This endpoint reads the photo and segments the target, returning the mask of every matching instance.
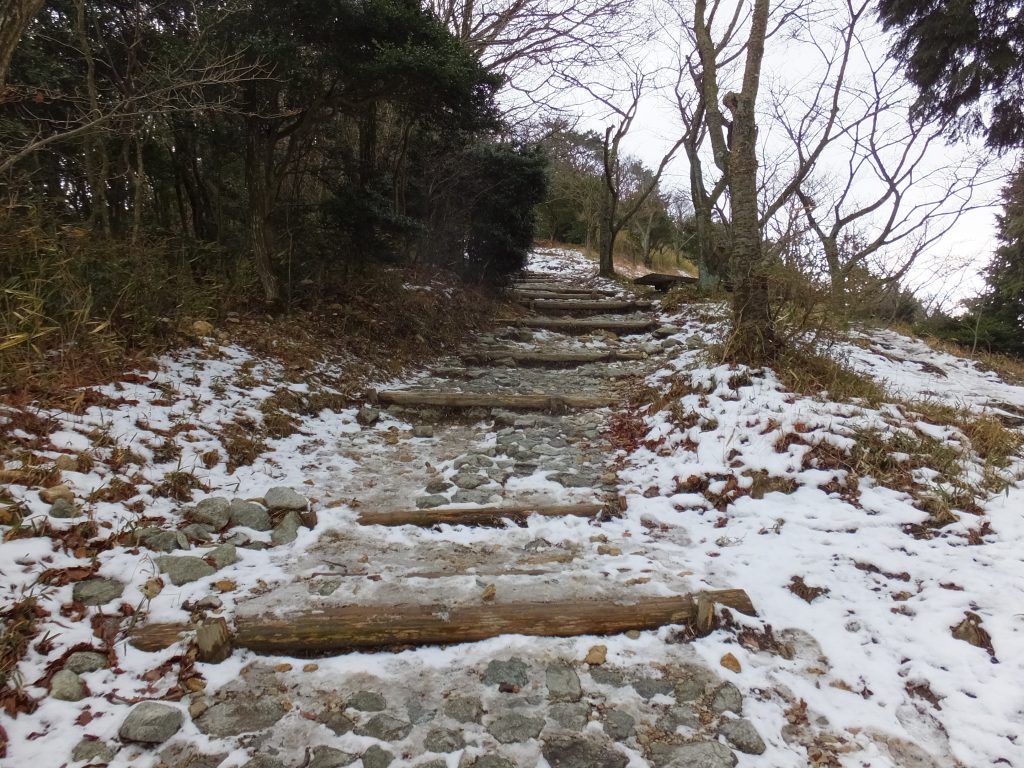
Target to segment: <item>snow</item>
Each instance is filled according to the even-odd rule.
[[[282,387],[300,393],[323,387],[314,376],[294,382],[281,365],[236,345],[211,343],[163,357],[156,368],[95,389],[107,399],[80,412],[44,411],[57,422],[44,455],[86,451],[97,458],[91,471],[62,473],[79,502],[118,479],[138,486],[143,511],[124,501],[96,501],[85,505],[100,529],[112,536],[147,521],[171,527],[182,520],[182,503],[153,493],[172,471],[189,471],[207,488],[194,494],[259,497],[273,486],[287,485],[312,498],[320,523],[283,549],[238,550],[240,561],[211,577],[146,598],[139,588],[157,573],[154,553],[117,545],[96,554],[97,574],[126,582],[123,602],[152,621],[184,621],[183,603],[214,593],[223,600],[225,617],[308,598],[304,585],[327,553],[354,569],[365,554],[381,579],[364,582],[359,599],[402,598],[409,586],[402,573],[438,567],[444,553],[456,553],[463,572],[446,584],[452,601],[479,593],[481,576],[498,585],[498,600],[530,594],[586,595],[675,594],[702,589],[743,588],[759,611],[688,645],[669,645],[670,627],[634,639],[602,638],[612,661],[655,664],[700,658],[715,670],[726,652],[738,658],[742,671],[729,677],[746,695],[747,713],[769,745],[764,756],[740,755],[740,768],[807,766],[809,750],[823,744],[842,767],[1024,765],[1024,547],[1024,464],[1018,459],[1005,469],[1006,491],[980,498],[981,515],[958,511],[959,520],[918,538],[907,531],[929,519],[910,494],[870,476],[856,476],[818,460],[827,450],[849,450],[865,431],[921,433],[958,448],[966,475],[979,479],[984,468],[963,434],[909,416],[905,400],[924,398],[990,413],[1024,406],[1024,388],[1004,384],[994,373],[891,331],[860,331],[833,352],[884,383],[895,401],[875,408],[788,393],[773,373],[710,364],[691,340],[718,343],[723,328],[697,320],[717,308],[695,306],[661,319],[678,326],[677,345],[645,382],[664,391],[679,383],[676,414],[640,412],[647,435],[637,451],[619,457],[624,513],[596,529],[583,519],[533,518],[523,528],[492,530],[445,526],[437,531],[401,528],[367,531],[355,525],[354,487],[381,477],[402,490],[401,468],[385,462],[387,440],[410,426],[387,416],[373,430],[360,430],[352,407],[299,417],[297,433],[276,441],[251,465],[228,470],[222,430],[241,416],[261,422],[260,404]],[[9,737],[8,765],[61,766],[84,733],[112,741],[132,698],[160,698],[177,683],[175,670],[150,683],[142,676],[182,651],[180,645],[152,655],[118,642],[118,674],[106,669],[84,676],[94,696],[77,703],[54,701],[36,683],[49,665],[78,643],[97,644],[89,620],[61,615],[73,586],[45,587],[38,582],[41,571],[90,564],[49,537],[4,538],[0,545],[1,610],[30,593],[48,613],[39,628],[54,638],[52,650],[32,644],[16,676],[41,706],[32,714],[0,715]],[[498,654],[582,658],[595,639],[504,637],[470,645],[323,658],[311,683],[373,673],[403,688],[466,669]],[[501,556],[542,538],[575,556],[527,588],[492,567],[516,565]],[[531,256],[530,270],[568,280],[592,281],[593,264],[575,251],[544,248]],[[455,449],[494,440],[471,425],[451,432],[452,444],[417,438],[416,447],[447,476]],[[547,480],[540,472],[508,483],[511,490],[575,502],[579,494]],[[221,665],[198,665],[211,691],[230,683],[254,657],[241,651]],[[951,635],[967,611],[979,616],[996,657]],[[8,492],[32,513],[26,525],[48,519],[36,489],[13,484]],[[111,765],[153,766],[154,752],[128,748]],[[828,591],[807,603],[788,588],[794,576]],[[748,640],[768,628],[790,651],[781,656]],[[181,736],[200,745],[214,744],[187,720]],[[622,550],[617,556],[597,553],[597,531]],[[179,456],[156,461],[169,438],[182,449]],[[799,702],[807,703],[808,724],[790,725]],[[142,461],[117,465],[114,451],[134,451]],[[912,693],[925,685],[940,700],[937,707]],[[226,766],[243,765],[248,755],[234,746]],[[921,468],[914,478],[935,486],[935,469]],[[749,492],[761,478],[773,480],[758,499]],[[238,586],[221,593],[210,584],[225,578]],[[75,723],[87,703],[93,719],[84,726]],[[59,531],[80,522],[48,520]],[[221,455],[211,467],[204,458],[214,449]],[[912,763],[914,748],[931,762]],[[648,765],[634,752],[629,766]],[[350,735],[352,750],[368,744]]]

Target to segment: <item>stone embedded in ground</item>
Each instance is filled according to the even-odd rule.
[[[582,692],[579,678],[575,670],[569,664],[561,662],[548,665],[545,674],[549,701],[566,701],[575,702],[581,698]]]
[[[528,668],[525,662],[520,659],[514,657],[507,660],[492,660],[488,665],[483,678],[484,685],[509,685],[521,688],[528,684]]]
[[[425,487],[425,491],[429,494],[435,495],[444,493],[453,487],[452,483],[445,479],[441,478],[437,478],[429,482]]]
[[[84,738],[73,749],[71,755],[72,761],[87,761],[95,763],[109,763],[114,757],[115,753],[113,749],[101,740],[94,738]]]
[[[447,768],[447,761],[443,759],[435,759],[427,762],[415,764],[415,768]]]
[[[583,662],[589,665],[598,666],[604,664],[607,658],[607,645],[594,645],[589,650]]]
[[[275,758],[264,755],[259,755],[243,764],[242,768],[290,768],[290,766],[286,766],[285,763]]]
[[[715,689],[710,698],[708,705],[709,709],[719,714],[728,711],[741,715],[742,709],[742,694],[734,684],[727,682]]]
[[[461,732],[453,730],[437,729],[433,729],[428,733],[424,739],[424,747],[428,752],[448,753],[457,751],[465,746],[465,741]]]
[[[301,518],[298,513],[294,511],[289,511],[281,520],[271,533],[271,540],[274,546],[278,546],[293,542],[297,538],[298,530],[301,525]]]
[[[272,525],[271,519],[268,513],[261,505],[238,498],[231,500],[229,507],[229,518],[231,525],[246,527],[258,531],[266,531],[271,529]]]
[[[494,755],[484,755],[476,759],[472,764],[472,768],[517,768],[513,762],[506,758]]]
[[[561,702],[551,705],[548,711],[548,716],[560,725],[568,729],[578,731],[583,729],[589,721],[590,707],[586,702]]]
[[[62,499],[74,502],[74,495],[71,489],[66,484],[59,484],[39,491],[39,497],[45,503],[53,505],[58,499]]]
[[[419,426],[414,426],[412,431],[413,437],[420,438],[430,438],[434,436],[434,428],[429,425],[417,425]]]
[[[459,490],[452,496],[452,502],[456,503],[489,504],[493,496],[497,494],[497,489],[493,490]]]
[[[647,677],[642,677],[632,681],[632,686],[641,697],[645,699],[649,699],[656,695],[671,695],[674,691],[674,684],[670,680]]]
[[[108,658],[105,654],[89,651],[78,651],[70,655],[65,662],[64,669],[72,672],[78,674],[86,673],[98,670],[108,666]]]
[[[230,503],[227,498],[214,496],[203,500],[185,511],[185,517],[192,522],[207,525],[218,531],[226,527],[229,521],[229,509]]]
[[[56,699],[66,701],[78,701],[84,698],[88,693],[86,686],[79,676],[71,670],[63,669],[54,674],[50,682],[50,696]]]
[[[437,493],[418,497],[415,502],[417,509],[432,509],[446,505],[449,501],[447,497],[446,497]]]
[[[688,744],[671,747],[669,754],[670,759],[660,764],[661,768],[734,768],[738,762],[736,756],[725,746],[718,742],[695,742]],[[656,761],[655,765],[659,765]]]
[[[230,543],[225,543],[205,553],[204,557],[218,569],[226,567],[239,561],[235,545]]]
[[[658,720],[658,727],[670,733],[675,732],[677,728],[682,727],[693,729],[698,729],[702,726],[699,713],[693,705],[687,704],[683,704],[668,709]]]
[[[213,529],[210,526],[198,523],[193,523],[183,527],[181,531],[190,541],[199,543],[211,541]]]
[[[546,723],[542,717],[530,717],[519,712],[513,711],[497,715],[485,729],[498,741],[505,744],[525,741],[538,736]]]
[[[350,718],[337,709],[330,708],[322,711],[316,716],[316,720],[324,725],[337,735],[343,735],[352,731],[355,726],[355,722]]]
[[[174,742],[160,753],[157,768],[218,768],[228,755],[226,753],[210,754],[201,752],[188,743]]]
[[[147,549],[167,553],[182,549],[189,549],[188,537],[182,531],[176,531],[153,529],[146,529],[138,534],[138,539]]]
[[[547,738],[542,749],[542,754],[552,768],[624,768],[629,761],[627,755],[615,749],[610,742],[591,736],[558,734],[560,735]]]
[[[216,569],[201,558],[192,556],[163,556],[157,558],[156,562],[161,572],[166,574],[173,585],[180,586],[206,577],[216,573]]]
[[[307,768],[338,768],[352,764],[358,759],[358,755],[347,753],[341,750],[327,746],[318,746],[313,749],[310,762],[307,764]]]
[[[634,733],[636,722],[632,716],[622,710],[612,709],[607,712],[603,721],[603,727],[606,734],[612,739],[616,741],[623,741],[627,739]]]
[[[275,724],[285,715],[286,711],[274,698],[248,695],[240,698],[218,702],[205,711],[195,722],[198,729],[205,734],[218,737],[231,736],[264,730]]]
[[[381,413],[380,409],[367,405],[363,405],[358,411],[356,415],[356,421],[361,425],[366,426],[370,426],[378,421]]]
[[[121,740],[145,743],[162,743],[178,732],[182,725],[183,717],[181,710],[166,704],[146,701],[135,705],[124,720],[118,731]]]
[[[449,717],[459,722],[464,723],[472,722],[479,723],[482,717],[483,709],[481,701],[477,698],[462,696],[453,696],[446,701],[444,705],[444,713]]]
[[[395,760],[394,755],[390,752],[377,745],[372,745],[362,754],[362,762],[363,768],[386,768]]]
[[[290,488],[282,486],[280,486],[269,489],[264,496],[264,502],[269,509],[284,510],[303,511],[307,509],[309,503],[306,498]]]
[[[386,700],[382,693],[362,690],[354,694],[351,699],[347,702],[347,706],[360,711],[369,712],[380,712],[386,709]]]
[[[52,517],[60,519],[68,519],[80,517],[82,513],[77,507],[74,502],[65,498],[59,498],[54,501],[49,510],[48,514]]]
[[[307,589],[309,593],[321,596],[328,596],[332,594],[341,586],[342,582],[341,578],[317,577],[307,582]]]
[[[73,601],[89,606],[103,605],[121,597],[125,586],[117,580],[104,578],[95,578],[75,583],[72,595]]]
[[[598,667],[589,669],[591,677],[595,683],[617,687],[623,687],[626,683],[624,675],[619,669],[602,667]]]
[[[357,735],[368,736],[384,741],[399,741],[407,737],[412,729],[412,724],[408,722],[386,714],[378,714],[354,730]]]
[[[744,753],[756,755],[763,754],[766,748],[765,743],[753,725],[749,720],[741,718],[726,720],[719,725],[719,733],[734,747]]]
[[[718,678],[706,667],[693,664],[684,664],[673,670],[673,678],[675,682],[674,696],[680,702],[695,701],[701,698],[708,686],[716,682]]]
[[[77,472],[79,467],[78,458],[67,454],[61,454],[54,462],[54,468],[63,472]]]
[[[405,708],[410,722],[415,725],[425,723],[434,719],[436,715],[436,709],[425,707],[423,703],[419,698],[414,697],[409,699],[405,702]]]
[[[450,479],[455,485],[462,489],[473,490],[490,482],[489,478],[483,475],[477,474],[459,472]]]

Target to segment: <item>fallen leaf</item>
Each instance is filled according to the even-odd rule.
[[[289,663],[281,663],[274,667],[275,672],[284,673],[292,670],[293,666]]]
[[[488,584],[484,589],[481,598],[484,601],[493,601],[496,596],[496,585],[492,584]]]
[[[222,592],[228,592],[237,588],[237,584],[233,580],[227,579],[223,579],[214,583],[215,588]]]
[[[316,671],[319,668],[317,664],[313,663],[308,663],[303,666],[302,671],[308,673]]]

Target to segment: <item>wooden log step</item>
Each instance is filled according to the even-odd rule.
[[[593,291],[582,293],[571,293],[545,290],[541,291],[522,289],[516,289],[509,294],[516,299],[542,299],[565,300],[581,300],[607,298],[613,298],[613,294]]]
[[[571,312],[576,311],[616,313],[633,311],[640,309],[649,309],[652,305],[650,301],[630,300],[568,300],[546,299],[532,299],[518,298],[519,302],[539,311]]]
[[[603,396],[572,394],[499,394],[405,390],[370,392],[370,400],[374,402],[406,406],[460,409],[465,408],[501,408],[513,410],[542,410],[561,411],[571,407],[583,409],[609,407],[617,402],[617,398],[608,394]]]
[[[539,352],[527,352],[509,349],[472,351],[463,355],[463,360],[471,363],[508,361],[524,366],[535,365],[539,366],[580,365],[589,363],[623,361],[633,361],[646,359],[646,355],[641,352],[553,352],[549,353]]]
[[[487,527],[500,526],[508,519],[523,525],[534,514],[546,517],[566,517],[571,516],[593,518],[610,509],[603,504],[576,504],[571,505],[458,508],[441,507],[423,510],[376,512],[361,512],[358,517],[359,524],[391,526],[413,525],[423,527],[431,527],[441,524]]]
[[[634,284],[650,286],[660,291],[666,291],[678,285],[691,284],[698,284],[699,278],[686,275],[676,275],[656,273],[650,273],[633,280]]]
[[[260,653],[287,655],[325,654],[350,651],[475,642],[507,634],[554,637],[618,634],[632,630],[651,630],[667,625],[689,625],[700,635],[712,630],[715,603],[751,615],[756,615],[751,599],[742,589],[727,589],[673,597],[640,597],[628,603],[576,599],[541,602],[485,602],[469,605],[422,604],[325,606],[321,605],[285,614],[236,617],[233,645]],[[193,628],[187,624],[154,624],[137,627],[128,635],[132,646],[144,651],[156,651],[170,646]]]
[[[539,291],[553,293],[580,295],[595,295],[614,296],[619,292],[612,290],[580,287],[567,285],[555,284],[527,283],[529,284],[514,284],[513,288],[530,291]]]
[[[619,334],[643,333],[652,330],[658,326],[654,320],[618,320],[559,318],[519,318],[506,321],[513,325],[519,327],[542,329],[570,333],[588,333],[600,330],[604,330]]]

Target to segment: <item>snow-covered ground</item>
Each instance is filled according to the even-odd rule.
[[[500,532],[509,548],[542,539],[573,552],[572,575],[580,584],[631,585],[651,595],[730,586],[748,591],[760,616],[743,617],[684,648],[666,645],[670,628],[633,638],[604,638],[610,660],[679,663],[681,653],[695,655],[733,681],[747,696],[746,712],[768,744],[763,756],[739,755],[740,767],[830,766],[1024,766],[1024,490],[1021,461],[987,469],[958,429],[926,423],[905,402],[919,398],[1011,416],[1024,406],[1024,388],[1007,385],[971,363],[892,332],[863,332],[838,352],[854,367],[883,381],[895,400],[879,409],[788,393],[772,374],[708,364],[703,346],[720,341],[721,328],[701,321],[709,308],[694,305],[661,320],[679,328],[669,352],[653,360],[646,384],[673,394],[663,411],[634,413],[644,440],[631,454],[619,456],[623,516],[601,524],[599,533],[614,549],[595,544],[595,527],[577,518],[532,521],[526,528]],[[195,670],[211,691],[236,678],[254,656],[240,652],[222,665],[180,663],[181,645],[151,655],[116,641],[112,667],[82,673],[90,695],[75,702],[46,696],[48,681],[74,649],[99,646],[96,616],[145,613],[148,621],[184,621],[195,602],[215,595],[228,619],[237,603],[294,581],[296,570],[334,535],[359,548],[352,524],[359,509],[336,478],[388,470],[375,460],[394,439],[408,440],[411,426],[388,416],[368,431],[337,395],[237,346],[210,343],[160,359],[157,369],[91,391],[77,412],[45,410],[34,423],[8,413],[7,442],[42,465],[61,460],[60,479],[86,517],[55,519],[21,460],[6,462],[7,495],[26,513],[20,525],[0,525],[0,612],[32,595],[40,613],[38,631],[11,678],[39,705],[31,712],[8,696],[0,720],[9,740],[6,765],[61,766],[85,734],[112,742],[133,700],[168,699],[184,710]],[[265,549],[237,548],[238,561],[186,585],[156,584],[160,553],[136,546],[130,534],[141,526],[177,530],[186,521],[170,480],[192,484],[193,502],[215,495],[253,499],[283,485],[310,497],[319,518],[290,544]],[[932,528],[920,500],[930,494],[947,499],[954,490],[935,468],[916,465],[907,471],[915,489],[889,487],[842,458],[867,436],[929,437],[955,451],[970,483],[1005,479],[1003,491],[980,495],[974,514],[952,506],[956,519]],[[509,648],[522,657],[583,656],[596,639],[515,638],[472,646],[322,659],[317,675],[337,679],[377,671],[398,688],[436,679]],[[486,553],[491,532],[447,527],[438,532],[401,529],[380,534],[378,546],[408,553],[419,547]],[[292,434],[270,439],[252,463],[228,467],[228,441],[251,433],[275,411],[265,403],[291,403]],[[571,250],[543,250],[532,255],[530,270],[573,282],[593,272],[593,264]],[[71,599],[75,582],[97,575],[124,583],[121,600],[90,609]],[[952,635],[970,614],[991,640],[991,652]],[[153,754],[128,747],[111,765],[153,765]],[[223,767],[243,765],[248,754],[233,748]],[[188,725],[182,734],[207,747],[212,741]],[[270,542],[271,532],[243,529],[247,539]],[[382,564],[381,592],[399,584]],[[296,670],[309,666],[304,659],[269,659]],[[719,666],[726,653],[738,660],[738,672]],[[807,601],[791,590],[794,578],[802,580]],[[214,543],[195,546],[188,554],[209,554]],[[630,755],[630,768],[648,765],[639,755]],[[85,519],[97,526],[86,534],[78,528]]]

